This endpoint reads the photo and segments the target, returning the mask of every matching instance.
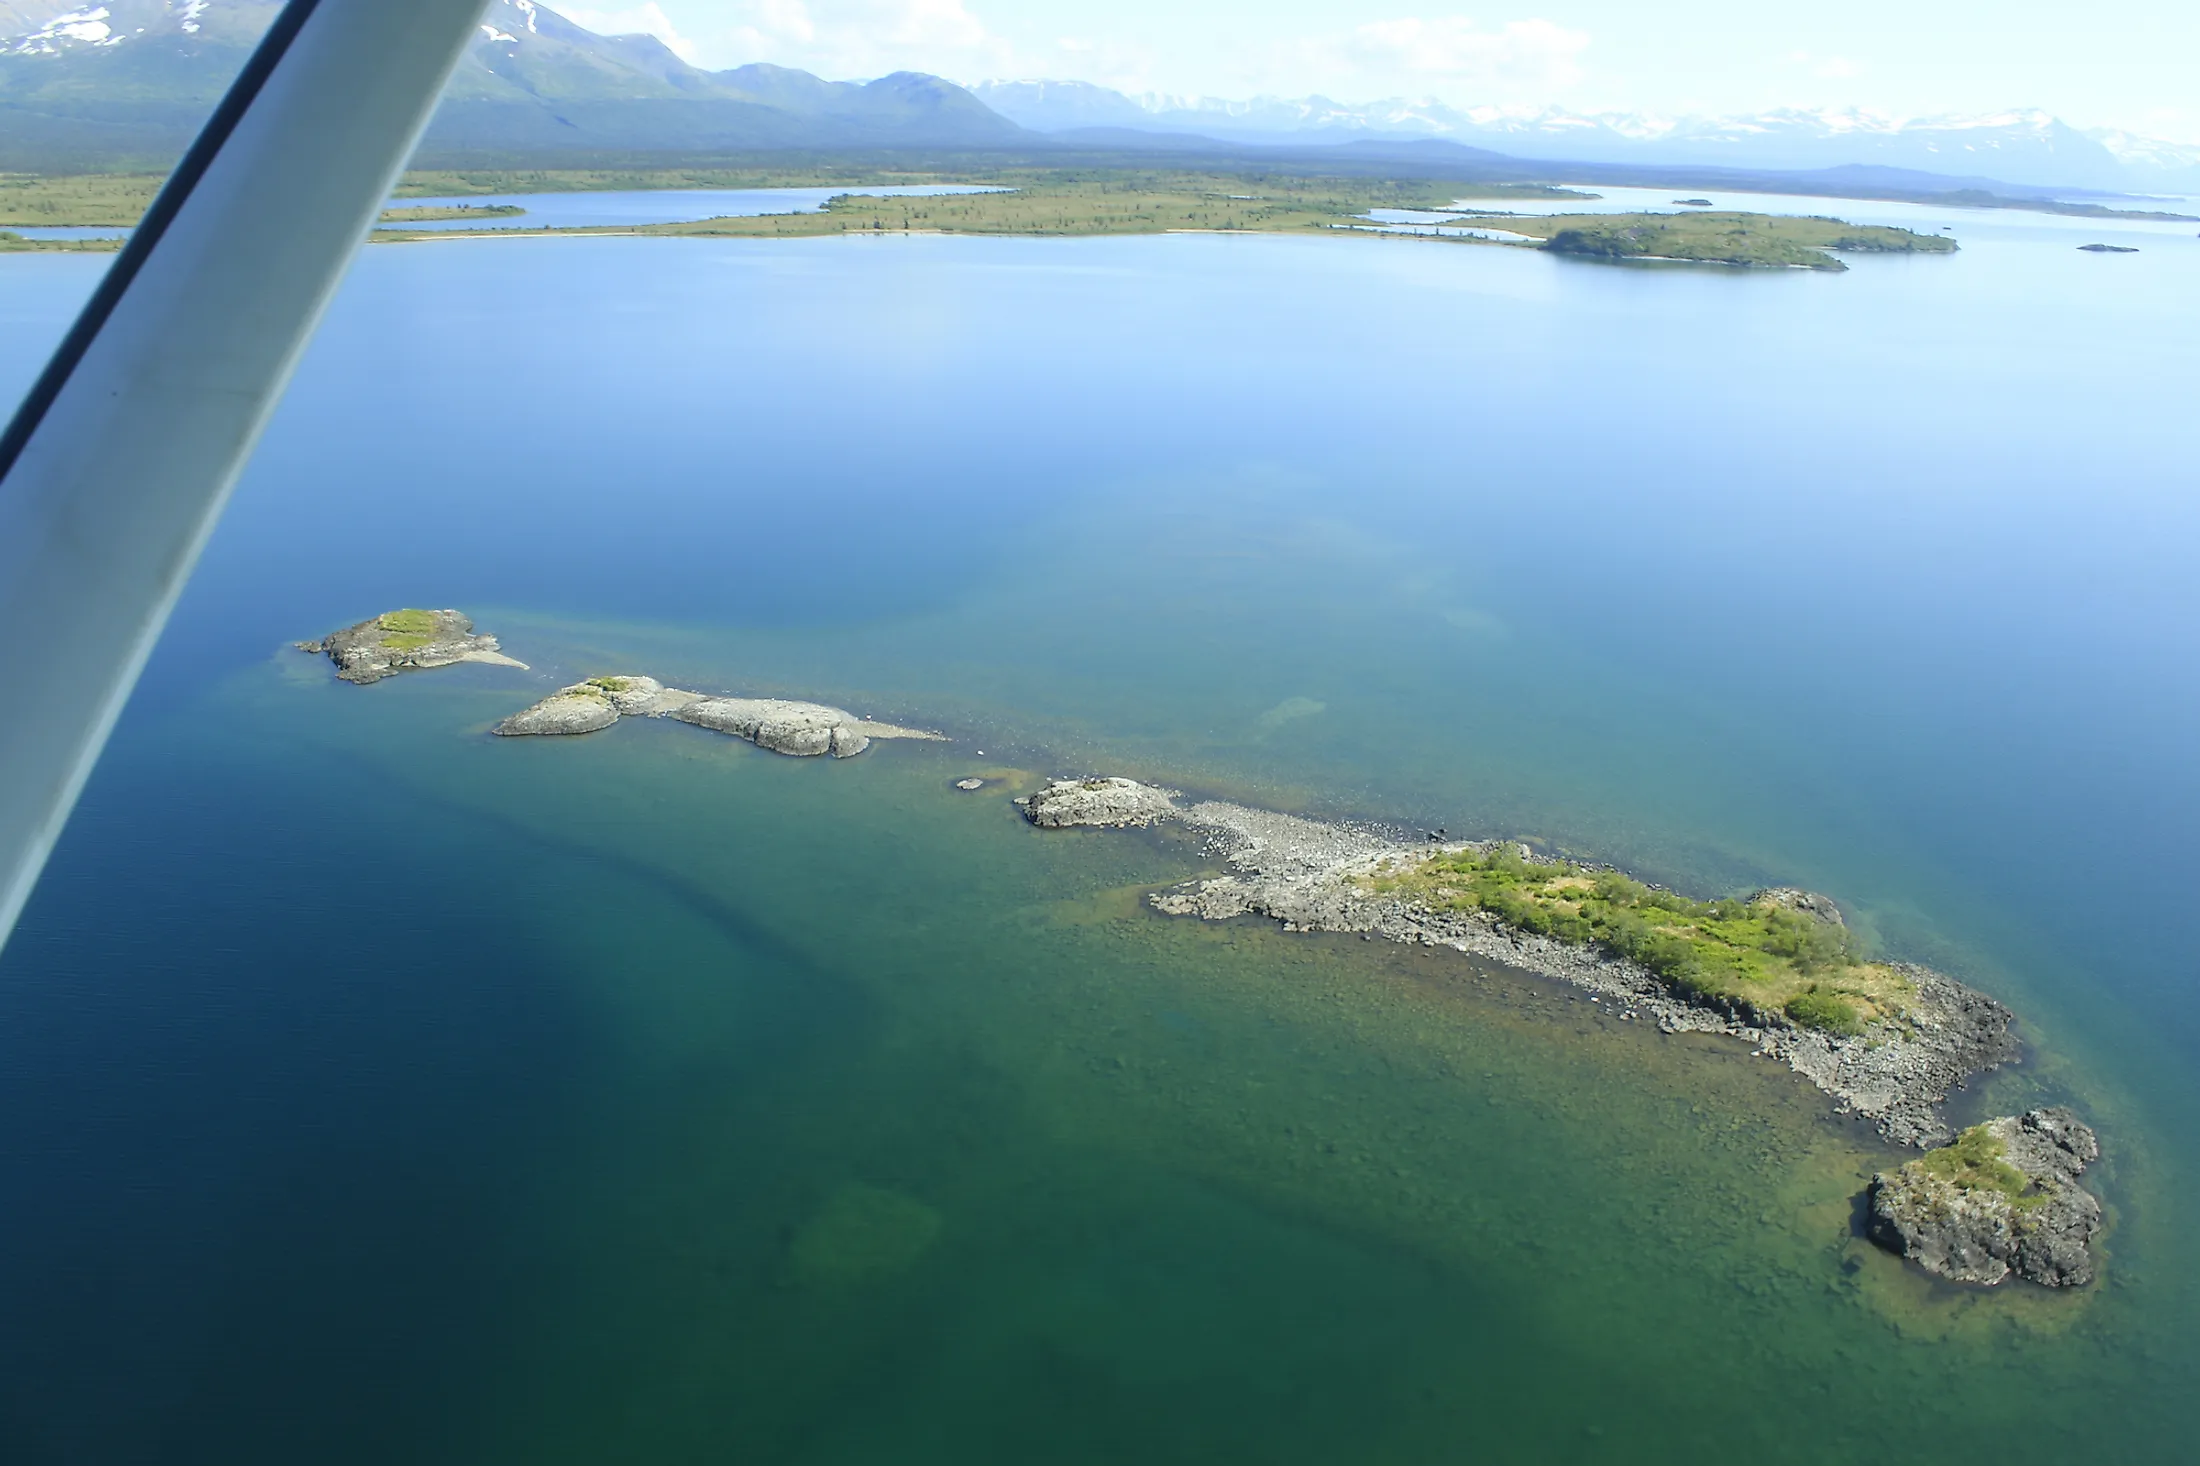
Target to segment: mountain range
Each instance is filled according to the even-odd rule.
[[[428,133],[423,159],[635,160],[651,156],[870,149],[1062,151],[1327,150],[1346,143],[1363,159],[1375,149],[1455,144],[1466,159],[1769,171],[1871,168],[2044,188],[2200,192],[2200,149],[2109,130],[2082,132],[2041,111],[1899,121],[1856,110],[1781,110],[1723,119],[1455,106],[1397,99],[1350,106],[1321,97],[1240,101],[1127,94],[1080,81],[990,81],[966,88],[932,75],[904,71],[866,83],[824,81],[805,72],[757,63],[719,72],[696,68],[650,35],[598,36],[535,0],[494,0]],[[278,0],[0,0],[0,168],[45,170],[159,163],[178,154],[281,5]]]
[[[1063,138],[1131,133],[1204,137],[1268,147],[1357,140],[1410,141],[1441,139],[1526,159],[1788,171],[1848,166],[1879,166],[2045,187],[2200,189],[2200,149],[2105,129],[2082,133],[2042,110],[2024,110],[1985,116],[1895,120],[1857,109],[1781,109],[1737,117],[1668,118],[1636,113],[1577,113],[1561,109],[1455,108],[1437,101],[1395,99],[1351,106],[1318,96],[1237,101],[1149,94],[1133,96],[1079,81],[982,82],[972,93],[996,111],[1032,130]]]
[[[598,36],[534,0],[495,0],[455,74],[423,147],[426,155],[625,155],[911,147],[987,148],[1030,142],[1031,135],[952,83],[921,73],[898,73],[863,84],[824,81],[807,73],[763,64],[716,72],[693,67],[652,36]],[[162,159],[179,154],[282,4],[277,0],[0,0],[0,167],[52,168]]]

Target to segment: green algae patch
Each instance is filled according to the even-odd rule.
[[[1359,880],[1377,895],[1397,895],[1436,912],[1478,913],[1520,931],[1581,946],[1595,946],[1635,961],[1681,994],[1736,1004],[1759,1016],[1777,1014],[1800,1026],[1844,1034],[1861,1033],[1871,1021],[1901,1017],[1915,986],[1888,964],[1863,961],[1846,927],[1765,899],[1699,901],[1646,885],[1616,871],[1591,869],[1572,862],[1538,862],[1513,845],[1450,851],[1407,865],[1389,865]]]
[[[409,608],[382,614],[376,622],[383,633],[381,645],[394,650],[416,650],[429,644],[433,638],[437,625],[434,613],[428,610]]]
[[[797,1231],[790,1245],[788,1262],[793,1280],[805,1285],[827,1287],[857,1285],[896,1275],[909,1269],[935,1244],[944,1221],[939,1211],[905,1194],[861,1183],[847,1183],[836,1190],[820,1211]]]

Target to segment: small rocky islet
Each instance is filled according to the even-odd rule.
[[[1866,1194],[1870,1239],[1936,1277],[1989,1286],[2013,1276],[2054,1288],[2090,1284],[2102,1205],[2079,1181],[2100,1151],[2096,1134],[2066,1107],[2038,1109],[1953,1132],[1941,1110],[1950,1091],[2019,1056],[2012,1012],[1992,998],[1917,964],[1866,962],[1853,951],[1839,906],[1820,894],[1776,887],[1737,901],[1693,902],[1604,867],[1543,859],[1515,841],[1444,841],[1370,824],[1322,821],[1215,801],[1186,802],[1180,793],[1123,777],[1056,779],[1014,804],[1040,830],[1129,829],[1173,824],[1193,832],[1227,871],[1150,894],[1156,912],[1212,920],[1264,915],[1291,931],[1347,933],[1474,954],[1581,988],[1623,1021],[1654,1023],[1662,1032],[1724,1033],[1787,1065],[1894,1142],[1925,1153],[1873,1178]],[[591,678],[560,689],[494,725],[498,737],[586,736],[627,717],[672,718],[791,756],[853,758],[881,739],[941,740],[939,733],[871,720],[832,706],[786,699],[712,696],[631,674]],[[459,611],[406,611],[373,618],[297,648],[330,657],[341,679],[365,685],[399,673],[476,661],[523,668]],[[962,779],[954,787],[972,792],[987,781]]]
[[[340,679],[363,685],[405,672],[469,663],[500,665],[526,670],[526,665],[501,653],[497,637],[475,633],[472,620],[457,610],[406,609],[385,613],[314,640],[294,643],[298,651],[327,655]]]
[[[2013,1275],[2051,1286],[2084,1286],[2096,1275],[2090,1245],[2101,1224],[2101,1204],[2078,1180],[2100,1153],[2097,1137],[2070,1109],[2056,1105],[1968,1128],[1955,1142],[1872,1179],[1867,1195],[1870,1237],[1939,1277],[1992,1286]]]

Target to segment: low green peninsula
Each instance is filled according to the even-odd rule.
[[[514,204],[394,204],[380,214],[372,239],[379,243],[548,235],[629,235],[724,238],[801,238],[887,233],[1078,236],[1181,232],[1345,234],[1366,238],[1432,235],[1454,242],[1532,244],[1555,253],[1606,259],[1654,259],[1764,268],[1844,269],[1840,252],[1948,253],[1957,247],[1951,239],[1894,228],[1736,212],[1525,215],[1500,211],[1516,199],[1595,199],[1594,193],[1544,183],[1297,173],[1279,169],[1213,170],[1110,166],[1046,167],[1013,164],[988,170],[861,168],[443,172],[409,175],[398,196],[452,198],[523,192],[824,186],[846,189],[812,211],[629,226],[531,228],[514,221],[526,211]],[[161,183],[146,176],[0,178],[0,231],[13,226],[127,226],[136,223]],[[1478,239],[1463,231],[1392,229],[1369,222],[1373,210],[1431,211],[1460,226],[1500,231],[1514,239]],[[0,237],[0,250],[112,251],[116,240],[34,240]],[[991,192],[890,196],[861,190],[906,185],[965,185]]]
[[[855,188],[831,198],[818,210],[643,225],[552,231],[684,237],[798,238],[882,232],[1041,236],[1147,234],[1174,232],[1313,232],[1353,228],[1372,209],[1451,210],[1463,200],[1590,199],[1596,195],[1538,184],[1481,184],[1460,180],[1418,180],[1131,169],[1011,171],[969,181],[994,191],[923,196],[867,194]],[[427,238],[427,232],[383,238]]]
[[[485,221],[523,216],[527,211],[523,206],[507,204],[461,205],[401,206],[385,209],[379,216],[378,223],[385,226],[433,222],[462,221]]]
[[[15,231],[0,229],[0,253],[95,253],[120,251],[123,241],[119,238],[27,238]]]
[[[1479,215],[1462,218],[1461,223],[1496,228],[1542,240],[1542,247],[1554,253],[1613,260],[1663,260],[1757,268],[1805,268],[1838,272],[1847,268],[1837,253],[1953,253],[1958,247],[1954,239],[1887,226],[1862,226],[1827,217],[1796,217],[1717,211],[1713,212],[1533,216]]]

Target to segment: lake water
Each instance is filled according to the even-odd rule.
[[[2078,253],[2113,224],[1965,214],[1955,256],[1856,260],[1848,274],[1613,267],[1498,247],[1370,237],[489,241],[367,250],[303,365],[0,969],[0,1436],[11,1462],[1725,1461],[2182,1461],[2200,1377],[2200,1000],[2192,952],[2200,715],[2193,382],[2200,240],[2163,231],[2134,256]],[[1171,836],[1030,831],[1005,802],[1017,780],[1115,770],[1276,806],[1537,836],[1707,894],[1781,880],[1834,893],[1886,951],[1936,962],[2016,1007],[2032,1057],[1958,1100],[1964,1117],[2066,1098],[2104,1133],[2105,1283],[2081,1294],[1934,1287],[1852,1236],[1852,1199],[1889,1156],[1798,1080],[1730,1044],[1641,1033],[1535,982],[1448,956],[1149,916],[1138,893],[1204,867]],[[494,741],[485,726],[573,676],[625,670],[695,687],[803,695],[942,728],[957,741],[804,762],[658,722],[568,741]],[[399,605],[463,606],[533,671],[463,667],[352,689],[285,644]],[[21,391],[105,260],[0,259],[0,389]]]

